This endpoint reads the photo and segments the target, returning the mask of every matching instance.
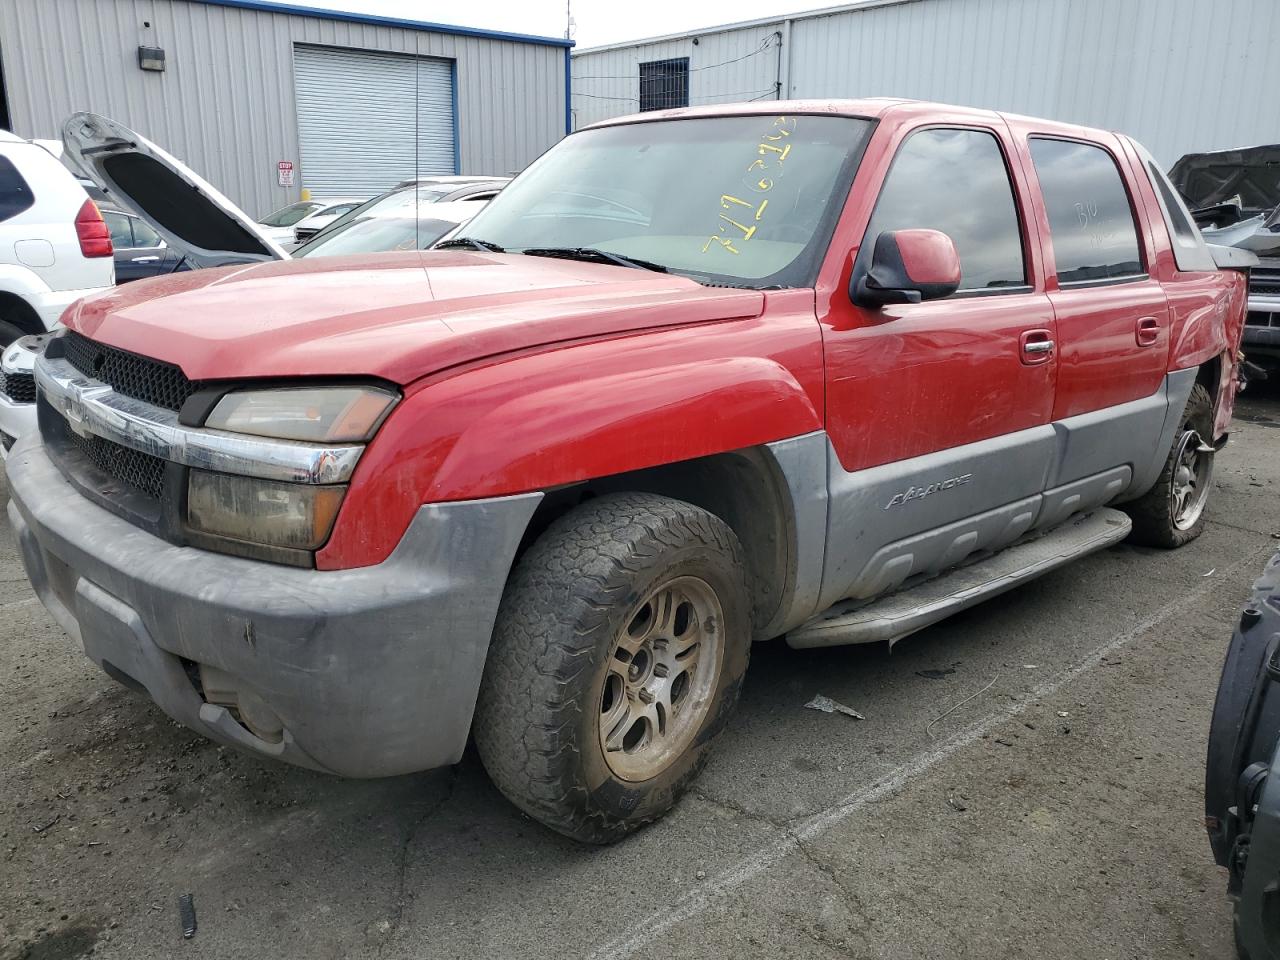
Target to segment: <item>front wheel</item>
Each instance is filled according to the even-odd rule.
[[[1191,391],[1180,425],[1164,467],[1154,487],[1147,494],[1125,507],[1134,522],[1130,540],[1144,545],[1171,548],[1180,546],[1200,536],[1205,523],[1204,511],[1211,491],[1215,450],[1211,445],[1213,424],[1212,401],[1207,388],[1197,383]]]
[[[694,780],[736,700],[750,653],[749,605],[741,546],[731,529],[714,515],[684,502],[646,494],[622,494],[593,500],[558,519],[518,562],[504,594],[476,710],[473,736],[493,783],[517,806],[556,831],[586,843],[608,843],[662,816]]]

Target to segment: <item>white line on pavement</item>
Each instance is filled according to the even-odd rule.
[[[1033,703],[1045,699],[1161,623],[1188,610],[1225,581],[1233,582],[1240,571],[1257,568],[1263,556],[1274,552],[1274,544],[1253,552],[1183,596],[1178,602],[1160,608],[1127,631],[1100,646],[1061,673],[1033,688],[1025,699],[998,710],[926,750],[912,756],[885,779],[850,794],[787,830],[785,834],[762,846],[715,877],[709,877],[699,893],[641,919],[620,936],[601,945],[590,953],[590,960],[621,960],[636,953],[672,928],[708,910],[714,902],[773,867],[804,844],[820,836],[868,805],[892,794],[935,765],[983,736],[996,726],[1024,712]]]

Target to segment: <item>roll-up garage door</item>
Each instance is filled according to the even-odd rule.
[[[372,196],[410,178],[455,173],[453,61],[346,49],[296,45],[293,53],[300,142],[300,184],[317,196]]]

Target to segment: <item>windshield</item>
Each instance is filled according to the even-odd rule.
[[[261,224],[272,227],[285,227],[292,226],[307,216],[320,209],[321,204],[314,202],[304,201],[291,204],[274,212],[261,220]]]
[[[384,217],[352,220],[328,230],[293,252],[293,257],[314,256],[333,256],[362,253],[424,249],[437,241],[457,226],[455,222],[435,219],[416,219],[402,217]]]
[[[633,123],[587,130],[570,136],[537,161],[473,219],[465,234],[516,253],[529,249],[590,248],[650,262],[700,281],[758,287],[811,285],[872,124],[862,119],[812,115],[758,115]]]

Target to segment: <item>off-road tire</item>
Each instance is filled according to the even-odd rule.
[[[1153,488],[1138,499],[1123,506],[1134,524],[1128,540],[1141,545],[1165,548],[1177,548],[1197,538],[1203,530],[1206,521],[1203,510],[1194,524],[1184,529],[1177,528],[1173,523],[1174,500],[1173,485],[1179,437],[1189,428],[1194,430],[1207,441],[1211,440],[1213,432],[1213,404],[1208,390],[1198,382],[1192,389],[1172,445],[1161,473]]]
[[[722,731],[737,699],[750,654],[751,626],[742,547],[730,527],[709,512],[678,500],[647,494],[617,494],[590,501],[556,520],[519,560],[504,591],[476,710],[472,733],[482,761],[497,788],[518,807],[548,827],[581,842],[608,844],[655,820],[671,808],[704,766],[712,740]],[[691,744],[653,778],[636,782],[618,778],[605,758],[600,729],[602,696],[615,640],[640,602],[662,583],[679,576],[699,578],[713,589],[723,611],[719,640],[719,673],[708,709]]]

